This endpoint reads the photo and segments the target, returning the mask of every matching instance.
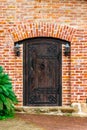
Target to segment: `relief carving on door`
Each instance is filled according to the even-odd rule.
[[[48,43],[41,41],[40,43],[40,41],[37,43],[33,43],[27,44],[27,55],[29,59],[27,64],[28,74],[28,93],[29,91],[28,98],[28,104],[31,105],[35,105],[33,106],[40,105],[59,105],[60,90],[61,84],[60,86],[61,70],[61,64],[59,59],[61,58],[61,47],[60,45],[48,42]]]

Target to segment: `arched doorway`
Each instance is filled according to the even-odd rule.
[[[58,39],[51,38],[39,37],[40,38],[36,38],[26,39],[28,40],[24,41],[23,48],[24,52],[23,50],[24,57],[23,55],[24,67],[24,105],[29,106],[58,106],[62,105],[62,43],[66,42]]]

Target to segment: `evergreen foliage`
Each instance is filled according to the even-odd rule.
[[[8,74],[4,73],[3,69],[0,65],[0,119],[4,119],[10,117],[12,117],[14,114],[14,104],[16,104],[18,102],[15,94],[12,89],[12,84],[11,79],[10,79]]]

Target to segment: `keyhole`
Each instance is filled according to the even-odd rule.
[[[41,63],[40,65],[40,69],[43,70],[45,69],[45,67],[44,63]]]

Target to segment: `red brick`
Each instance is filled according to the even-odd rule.
[[[87,12],[87,5],[86,1],[82,2],[83,1],[71,0],[73,1],[68,0],[64,1],[60,0],[55,0],[49,1],[51,0],[44,1],[38,0],[26,2],[26,0],[18,0],[9,2],[6,0],[0,0],[1,4],[0,5],[0,14],[1,12],[0,19],[0,63],[4,68],[5,66],[5,71],[9,74],[12,79],[14,89],[19,100],[19,105],[23,105],[23,88],[23,49],[21,44],[21,54],[20,58],[15,56],[14,51],[14,42],[28,38],[37,37],[50,37],[57,38],[68,41],[70,42],[71,50],[71,52],[70,57],[65,57],[64,54],[64,48],[63,46],[62,59],[62,104],[65,105],[70,104],[73,102],[85,102],[87,93],[87,80],[86,82],[87,76]],[[79,87],[84,87],[84,91],[76,88],[81,88]],[[79,100],[78,97],[78,96],[75,95],[79,95]]]

